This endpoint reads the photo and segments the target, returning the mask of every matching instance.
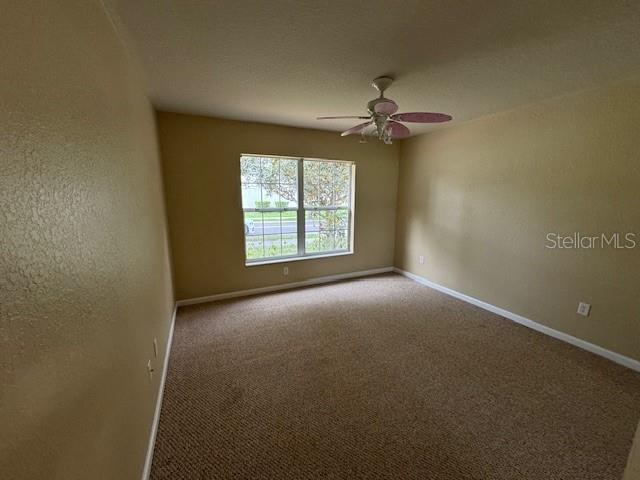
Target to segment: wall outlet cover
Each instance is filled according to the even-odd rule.
[[[590,312],[591,305],[583,302],[579,302],[577,313],[584,316],[588,316]]]

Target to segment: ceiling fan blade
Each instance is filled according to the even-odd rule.
[[[394,101],[387,99],[384,100],[386,101],[375,104],[374,109],[375,113],[381,114],[388,115],[394,114],[399,108],[397,104]]]
[[[368,119],[371,117],[367,116],[326,116],[322,117],[318,117],[316,118],[317,120],[336,119]]]
[[[393,138],[405,138],[409,136],[411,132],[407,127],[395,121],[389,121],[388,124],[391,134]]]
[[[413,112],[411,113],[402,113],[396,114],[391,116],[392,119],[398,121],[418,123],[438,123],[450,121],[453,118],[449,115],[441,113],[419,112]]]
[[[369,121],[355,126],[341,133],[341,136],[346,136],[351,134],[358,133],[374,122],[370,121]]]

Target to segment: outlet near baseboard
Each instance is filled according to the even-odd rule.
[[[589,316],[591,307],[591,305],[583,302],[580,302],[578,306],[577,312],[579,315],[586,316],[584,317]]]

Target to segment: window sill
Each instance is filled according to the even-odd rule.
[[[355,252],[352,251],[348,251],[344,252],[332,253],[325,254],[311,255],[299,256],[284,258],[279,258],[271,260],[258,261],[254,262],[245,262],[245,267],[249,267],[265,265],[284,263],[299,261],[319,259],[351,255]]]

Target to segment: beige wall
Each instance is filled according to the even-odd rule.
[[[626,468],[623,480],[640,480],[640,425],[639,423],[636,433]]]
[[[448,128],[402,142],[401,149],[395,265],[466,294],[635,359],[640,359],[639,287],[640,283],[640,134],[640,80],[550,101]],[[571,233],[577,231],[585,234],[636,232],[638,247],[632,250],[552,250],[545,248],[547,232]],[[575,314],[579,300],[593,304],[590,318]],[[419,255],[425,255],[425,264],[419,264]]]
[[[163,165],[177,299],[182,299],[290,282],[327,275],[392,266],[393,260],[397,176],[398,161],[396,145],[389,146],[374,142],[359,145],[358,138],[340,136],[333,132],[303,129],[159,112],[158,123]],[[244,267],[244,239],[240,187],[240,153],[255,153],[348,160],[356,162],[355,254],[349,256],[289,262],[290,274],[286,278],[282,273],[283,264]]]
[[[0,477],[7,479],[140,479],[159,385],[158,377],[149,382],[145,364],[152,356],[152,338],[158,336],[161,358],[154,363],[160,369],[173,303],[161,182],[153,112],[112,23],[99,0],[26,0],[3,3],[0,19],[0,201],[0,363]]]

